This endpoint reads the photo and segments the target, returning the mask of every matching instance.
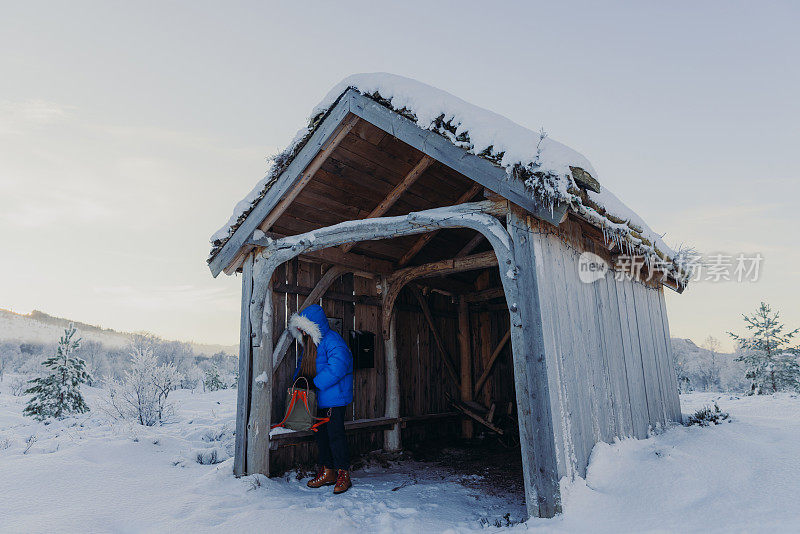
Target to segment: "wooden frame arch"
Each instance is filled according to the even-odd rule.
[[[248,409],[238,414],[235,465],[236,473],[269,473],[269,435],[274,365],[272,290],[270,286],[272,275],[279,265],[301,254],[360,241],[385,239],[428,232],[446,228],[470,228],[482,234],[490,243],[499,268],[510,315],[512,349],[526,504],[530,516],[551,517],[561,510],[556,453],[537,287],[534,254],[528,232],[526,213],[504,200],[489,200],[421,211],[395,217],[382,217],[351,221],[276,240],[266,237],[248,239],[247,244],[258,248],[258,252],[250,253],[244,265],[245,271],[253,274],[248,303],[248,330],[252,349],[251,366],[242,376],[251,376]],[[399,426],[395,426],[386,433],[386,447],[399,449]],[[387,415],[398,417],[399,404],[387,403]],[[389,316],[388,342],[393,342],[391,312]],[[387,387],[392,374],[391,366],[387,365]],[[409,276],[400,274],[397,285]],[[393,389],[398,388],[395,371]],[[498,217],[506,216],[505,227]],[[487,254],[480,256],[488,262]]]

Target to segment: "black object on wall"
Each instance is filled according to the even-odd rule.
[[[375,333],[364,331],[351,330],[349,333],[349,341],[350,347],[354,360],[354,369],[361,369],[374,368],[374,363]]]

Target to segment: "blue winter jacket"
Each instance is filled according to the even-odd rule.
[[[327,318],[321,306],[315,304],[307,307],[298,314],[294,314],[290,320],[290,330],[295,337],[299,339],[303,336],[300,331],[308,333],[317,346],[316,365],[316,375],[313,381],[318,390],[317,395],[318,407],[323,408],[344,406],[353,402],[353,356],[348,346],[342,337],[336,332],[330,329]],[[295,374],[299,373],[302,360],[302,355]]]

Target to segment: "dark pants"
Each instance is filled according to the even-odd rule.
[[[319,464],[329,468],[349,470],[349,450],[344,428],[344,421],[346,406],[341,407],[325,408],[318,409],[317,417],[327,417],[330,409],[330,421],[320,426],[315,434],[315,438],[318,448],[318,460]]]

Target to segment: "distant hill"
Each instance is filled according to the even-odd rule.
[[[73,322],[78,329],[82,339],[95,341],[109,348],[120,348],[126,346],[132,333],[117,331],[63,318],[55,317],[43,312],[35,310],[28,314],[20,314],[0,308],[0,341],[14,341],[36,343],[56,343],[66,327]],[[221,351],[234,355],[238,353],[238,346],[204,344],[189,342],[196,353],[210,356]]]

